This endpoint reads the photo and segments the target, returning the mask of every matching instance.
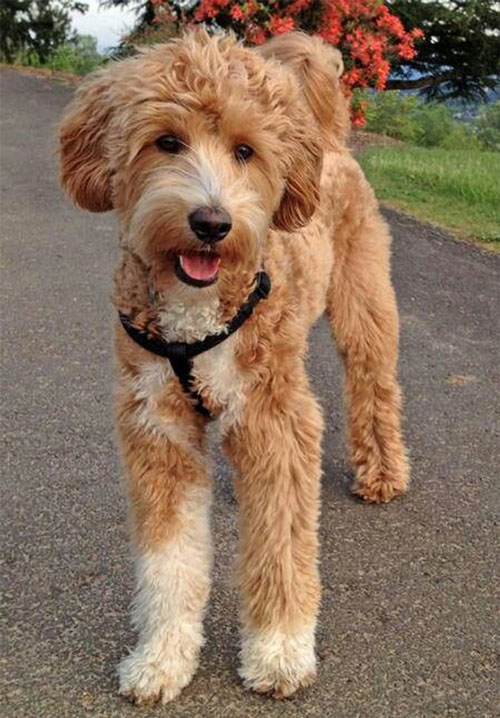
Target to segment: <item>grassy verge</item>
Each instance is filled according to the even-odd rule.
[[[91,72],[108,59],[106,56],[101,55],[97,49],[97,42],[94,37],[85,35],[77,35],[69,41],[59,46],[43,59],[34,51],[19,50],[13,59],[12,65],[16,67],[22,66],[46,72],[61,73],[68,75],[82,76]]]
[[[438,225],[463,238],[489,244],[491,248],[500,251],[500,153],[463,150],[428,149],[420,147],[386,148],[364,151],[358,158],[379,199],[418,218]]]

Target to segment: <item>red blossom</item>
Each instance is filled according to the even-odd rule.
[[[268,39],[263,29],[259,28],[251,28],[247,38],[249,41],[256,45],[261,45]]]
[[[246,7],[248,15],[253,15],[258,12],[259,8],[259,3],[255,0],[249,0],[247,3],[243,3]]]
[[[353,88],[373,86],[378,89],[384,89],[390,72],[390,63],[393,58],[411,59],[415,54],[415,42],[424,35],[419,28],[407,33],[402,23],[381,0],[291,0],[277,0],[270,2],[251,0],[240,2],[233,0],[201,0],[196,9],[182,16],[184,22],[221,22],[222,26],[227,27],[229,16],[232,29],[251,44],[260,45],[270,37],[287,33],[296,28],[315,33],[341,50],[346,69],[341,79],[346,96],[351,96]],[[153,4],[159,6],[155,19],[158,23],[169,14],[163,11],[175,8],[173,0],[152,0]],[[364,124],[364,108],[362,104],[351,110],[353,124]]]
[[[236,20],[243,20],[246,16],[246,12],[238,5],[234,5],[231,9],[230,13],[232,18]]]
[[[269,25],[269,30],[271,34],[275,36],[278,35],[285,34],[293,30],[295,26],[294,19],[290,17],[281,18],[281,17],[274,16],[271,21]]]
[[[353,126],[357,127],[362,126],[366,124],[366,118],[363,110],[359,109],[351,112],[351,122]]]

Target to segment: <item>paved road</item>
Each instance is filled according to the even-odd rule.
[[[406,434],[413,465],[413,485],[407,497],[386,507],[363,506],[349,495],[350,474],[342,441],[340,369],[323,322],[313,330],[309,368],[328,418],[325,452],[321,526],[323,598],[318,640],[321,660],[318,684],[286,703],[243,692],[236,673],[237,647],[236,593],[228,570],[235,545],[235,503],[227,467],[218,459],[214,527],[217,550],[212,598],[206,625],[208,638],[198,675],[176,703],[163,709],[138,711],[116,695],[115,664],[134,639],[127,619],[132,587],[124,504],[115,456],[110,406],[112,367],[110,329],[114,315],[108,299],[117,237],[113,217],[78,213],[59,193],[53,146],[57,121],[71,91],[56,83],[3,70],[2,79],[2,221],[4,273],[2,282],[4,466],[3,493],[3,549],[7,627],[3,667],[6,678],[2,714],[9,717],[130,716],[222,717],[301,716],[381,718],[431,716],[491,717],[500,715],[499,632],[500,558],[499,322],[500,256],[489,256],[396,214],[387,214],[394,232],[394,275],[402,316],[401,378],[406,398]]]

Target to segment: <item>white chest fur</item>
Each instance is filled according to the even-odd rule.
[[[198,391],[206,392],[215,403],[223,408],[217,422],[219,430],[223,435],[240,419],[244,405],[246,384],[245,379],[238,367],[235,356],[239,333],[235,333],[219,345],[197,356],[193,363],[193,373]],[[170,416],[159,410],[159,403],[168,381],[177,380],[167,359],[161,361],[156,360],[143,364],[139,376],[134,380],[133,387],[134,397],[140,401],[140,406],[137,411],[137,418],[142,427],[157,434],[161,434],[170,440],[183,445],[187,440],[186,428],[175,415]]]
[[[220,318],[220,303],[217,296],[193,296],[192,288],[182,288],[176,292],[176,296],[172,297],[158,308],[158,315],[163,337],[167,341],[192,342],[202,340],[209,335],[218,333],[224,330],[224,324]],[[206,292],[210,290],[200,290]]]
[[[244,398],[244,381],[235,359],[235,352],[239,336],[237,332],[217,346],[199,355],[194,359],[193,374],[199,391],[206,392],[215,403],[224,407],[218,423],[222,433],[240,419]],[[174,296],[170,295],[164,305],[158,310],[164,338],[168,341],[178,341],[193,342],[223,331],[226,325],[220,320],[220,304],[218,296],[212,293],[212,289],[199,291],[188,287],[180,287]]]
[[[201,391],[207,391],[212,399],[224,408],[219,419],[220,432],[224,433],[234,424],[240,420],[245,398],[245,379],[238,367],[235,357],[235,352],[239,336],[237,331],[219,345],[195,358],[193,374]]]

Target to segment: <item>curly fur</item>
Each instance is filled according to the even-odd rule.
[[[247,687],[283,697],[310,683],[315,676],[314,631],[320,595],[317,536],[323,419],[303,367],[310,325],[326,310],[344,362],[349,446],[356,473],[354,492],[368,502],[385,502],[406,491],[408,467],[400,431],[400,394],[397,382],[398,315],[390,277],[390,237],[369,184],[345,147],[348,113],[338,82],[343,67],[339,53],[318,40],[296,33],[276,38],[259,50],[246,49],[229,36],[210,37],[203,30],[142,51],[135,57],[111,64],[91,77],[80,89],[61,126],[61,182],[76,203],[91,212],[114,209],[120,223],[122,258],[115,277],[114,303],[140,326],[171,340],[192,340],[220,330],[250,293],[255,272],[264,267],[272,278],[272,292],[233,338],[194,360],[194,386],[219,422],[225,450],[236,467],[235,488],[239,504],[240,544],[238,564],[242,630],[241,674]],[[208,593],[210,556],[208,513],[211,484],[204,423],[164,361],[139,348],[117,324],[116,349],[118,366],[117,419],[137,556],[138,592],[134,613],[140,642],[120,667],[120,691],[138,703],[174,698],[192,678],[202,641],[201,622]],[[232,230],[218,246],[221,262],[217,283],[197,289],[180,282],[173,270],[177,253],[200,249],[186,218],[195,208],[221,205],[232,216]],[[176,134],[183,143],[180,154],[166,155],[154,143],[163,134]],[[234,147],[243,142],[255,149],[247,165],[235,160]]]

